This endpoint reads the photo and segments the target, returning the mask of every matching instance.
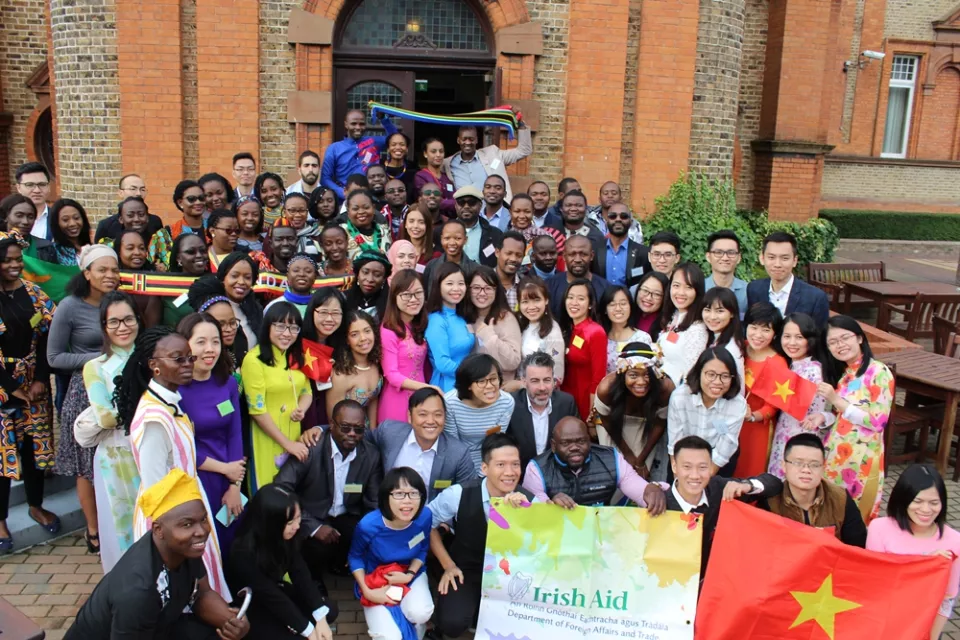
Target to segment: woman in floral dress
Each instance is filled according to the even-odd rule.
[[[818,391],[832,406],[837,416],[837,423],[826,439],[827,455],[824,472],[828,479],[844,487],[857,502],[867,524],[879,514],[884,478],[883,432],[887,425],[894,397],[895,386],[892,372],[881,362],[874,359],[866,336],[857,322],[848,316],[835,316],[828,321],[826,341],[829,352],[826,365],[826,381],[819,384]],[[820,416],[813,419],[818,428],[823,426]]]

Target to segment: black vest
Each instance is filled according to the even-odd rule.
[[[468,569],[482,572],[486,544],[487,522],[484,512],[481,484],[485,478],[479,478],[463,484],[463,490],[456,518],[454,522],[455,536],[449,550],[451,557],[459,568],[466,574]],[[516,490],[525,495],[531,501],[534,495],[519,486]]]
[[[616,455],[614,448],[597,445],[592,445],[589,454],[579,473],[575,474],[558,460],[553,452],[549,450],[534,459],[543,474],[546,495],[552,499],[557,493],[563,493],[569,496],[578,504],[586,506],[609,506],[618,486]]]

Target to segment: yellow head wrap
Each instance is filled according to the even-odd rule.
[[[186,474],[181,469],[173,469],[161,480],[143,492],[139,499],[138,503],[145,517],[152,520],[157,519],[172,509],[192,500],[202,500],[199,486],[196,479]]]

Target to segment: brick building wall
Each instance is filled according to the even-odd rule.
[[[3,82],[3,92],[0,111],[10,113],[13,117],[6,143],[9,155],[9,182],[14,183],[15,168],[29,159],[26,146],[28,121],[38,102],[37,95],[25,85],[29,77],[46,59],[47,51],[45,5],[44,0],[18,0],[14,2],[3,2],[0,6],[0,74]]]
[[[259,7],[259,62],[260,78],[259,93],[260,97],[259,120],[259,153],[251,149],[258,158],[258,170],[274,172],[284,176],[295,167],[298,153],[295,126],[287,122],[286,106],[287,92],[296,90],[296,57],[294,47],[286,41],[287,24],[291,10],[304,4],[298,0],[260,0]]]
[[[745,0],[700,0],[697,53],[689,156],[689,169],[714,179],[725,180],[732,177],[735,135],[736,131],[744,28]]]
[[[200,177],[201,173],[200,162],[198,85],[197,32],[197,0],[180,0],[181,71],[183,136],[183,175]]]
[[[747,0],[745,8],[739,89],[739,99],[736,139],[742,159],[739,169],[739,175],[735,176],[738,207],[748,208],[752,203],[754,184],[755,163],[751,142],[758,138],[762,100],[768,17],[768,0]]]
[[[953,68],[945,68],[937,75],[935,91],[924,98],[923,115],[918,128],[917,157],[932,160],[957,160],[957,121],[960,110],[960,72]]]
[[[534,68],[534,84],[533,97],[540,104],[540,125],[535,137],[535,152],[529,160],[529,174],[535,178],[546,181],[554,193],[557,184],[563,176],[563,153],[566,140],[565,136],[567,116],[566,109],[566,97],[568,90],[568,76],[567,72],[570,17],[570,0],[526,0],[531,20],[541,23],[543,30],[543,54],[537,57]]]
[[[117,18],[115,3],[110,0],[51,0],[50,9],[53,42],[58,136],[58,167],[61,195],[81,201],[91,217],[98,217],[110,212],[115,207],[117,182],[122,172],[121,150],[120,91],[118,67]]]
[[[629,0],[627,31],[626,60],[624,71],[624,90],[623,121],[621,133],[620,166],[619,182],[623,199],[626,203],[632,201],[631,189],[634,169],[634,137],[636,133],[636,107],[639,64],[638,55],[642,21],[642,0]]]
[[[886,16],[884,32],[884,37],[920,40],[929,40],[933,38],[932,21],[939,19],[957,6],[957,0],[886,0]]]
[[[925,210],[923,205],[950,205],[960,211],[960,182],[957,169],[952,167],[918,166],[906,163],[886,164],[871,163],[827,162],[825,167],[822,190],[824,200],[833,202],[865,200],[881,203],[887,203],[905,210]]]

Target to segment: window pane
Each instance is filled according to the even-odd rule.
[[[393,49],[402,39],[407,38],[406,46],[465,51],[488,51],[486,37],[481,25],[473,11],[464,0],[364,0],[351,17],[343,35],[342,44],[346,46],[363,46]]]
[[[911,90],[905,87],[890,87],[882,153],[900,155],[904,154],[905,144],[906,120]]]
[[[913,56],[895,56],[891,73],[891,80],[900,81],[913,82],[914,80],[917,58]]]
[[[369,81],[356,84],[347,91],[347,110],[358,109],[369,117],[368,102],[375,101],[393,107],[402,107],[402,92],[392,85],[382,82]],[[368,127],[363,135],[368,136],[384,135],[383,127],[378,123],[372,124],[368,119]]]

